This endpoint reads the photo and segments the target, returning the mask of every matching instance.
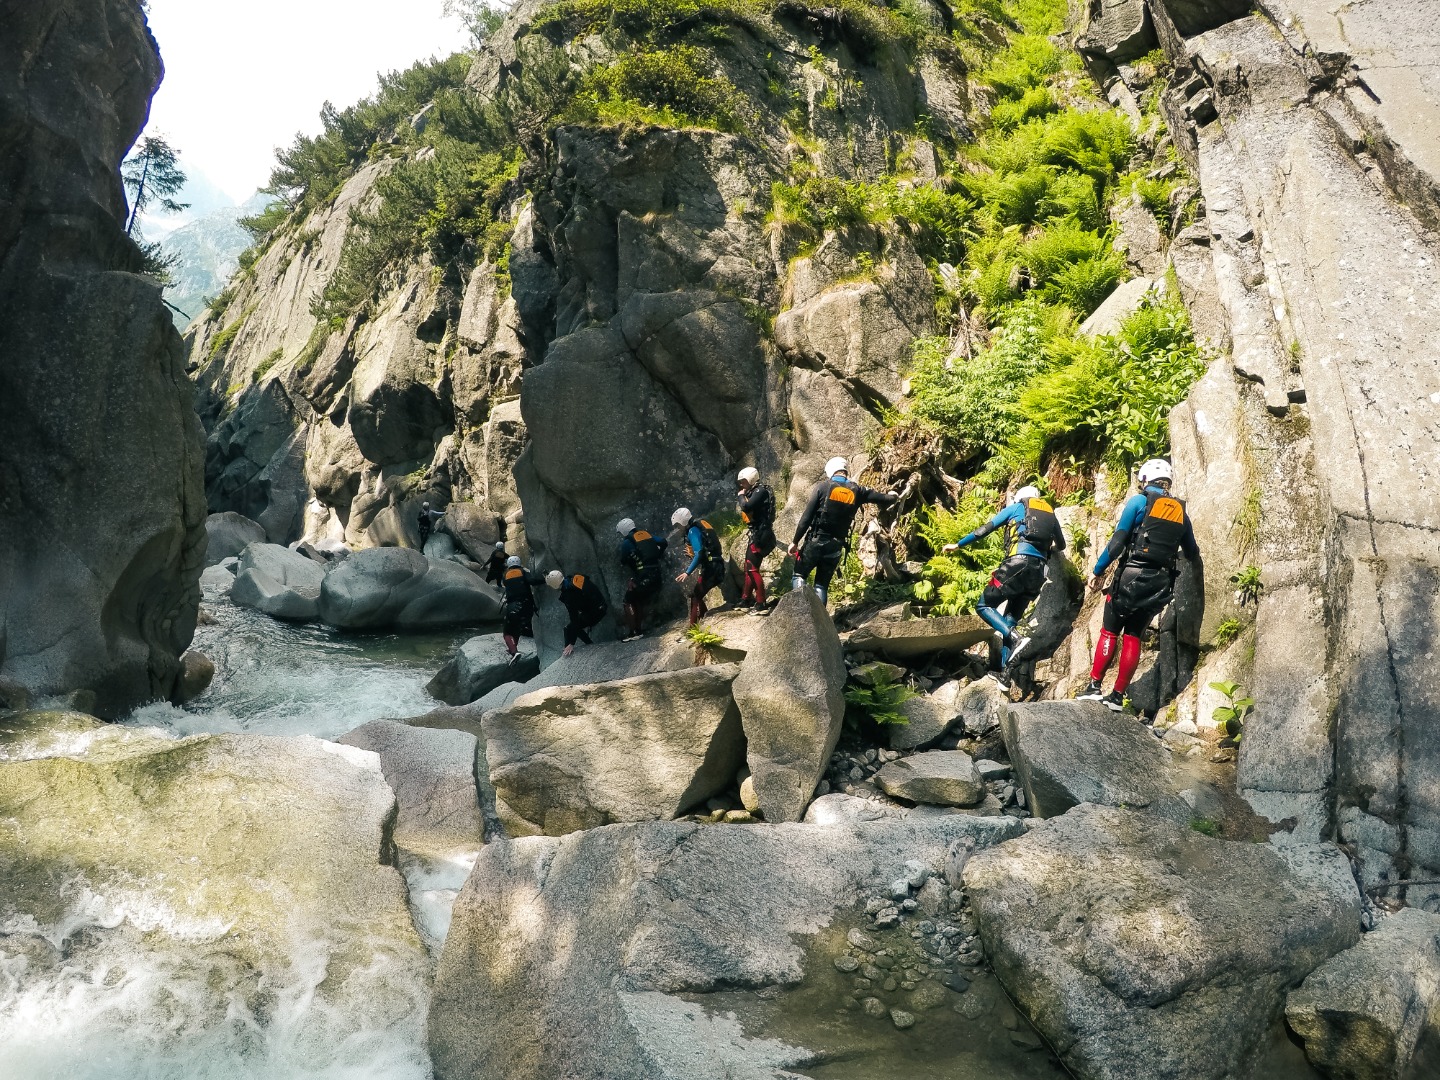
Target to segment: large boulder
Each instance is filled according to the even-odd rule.
[[[993,637],[996,632],[975,615],[916,619],[875,619],[852,631],[845,642],[846,652],[864,652],[902,664],[964,651]]]
[[[179,338],[155,281],[142,275],[142,254],[124,233],[125,200],[116,170],[143,126],[162,68],[140,5],[114,0],[59,0],[44,4],[5,5],[0,46],[0,287],[0,612],[0,680],[41,696],[91,690],[98,710],[112,718],[143,702],[169,698],[196,624],[206,540],[201,433]]]
[[[1344,856],[1335,847],[1276,847],[1216,840],[1150,813],[1087,805],[1036,826],[1021,839],[971,857],[963,874],[987,954],[1006,989],[1080,1080],[1212,1080],[1245,1075],[1262,1041],[1282,1010],[1285,993],[1332,955],[1352,946],[1359,937],[1360,898]]]
[[[542,689],[622,680],[653,673],[682,670],[696,665],[695,648],[686,642],[676,642],[672,635],[652,636],[624,642],[605,642],[590,646],[580,645],[571,656],[558,658],[528,682],[504,684],[482,696],[478,703],[486,710],[503,708],[522,696]]]
[[[915,803],[943,806],[968,807],[981,802],[985,798],[986,789],[971,757],[961,750],[925,752],[886,763],[875,776],[878,786],[889,795]]]
[[[956,680],[945,683],[930,693],[918,695],[903,702],[900,708],[908,722],[890,726],[888,733],[891,749],[902,750],[921,748],[933,744],[953,730],[960,729],[975,735],[985,734],[999,724],[999,718],[1008,701],[999,686],[990,678],[967,684]]]
[[[1356,946],[1331,958],[1312,973],[1286,1000],[1286,1020],[1304,1042],[1307,1058],[1327,1076],[1341,1080],[1403,1080],[1440,1075],[1440,915],[1408,907],[1384,919],[1375,931],[1364,936]]]
[[[320,618],[328,624],[345,629],[379,628],[418,629],[498,622],[500,615],[500,595],[477,575],[452,562],[431,562],[418,552],[407,548],[370,548],[351,555],[325,577],[320,596]]]
[[[414,1004],[427,993],[427,957],[413,926],[402,878],[390,865],[389,825],[396,804],[374,754],[312,739],[232,734],[173,739],[149,730],[109,726],[88,729],[74,717],[62,717],[48,739],[57,755],[0,761],[0,921],[6,928],[4,952],[23,970],[23,1000],[41,1015],[62,1016],[84,1001],[84,1038],[57,1039],[54,1024],[33,1022],[26,1011],[0,1010],[0,1054],[26,1075],[82,1075],[95,1072],[97,1047],[103,1047],[106,1074],[144,1075],[163,1061],[185,1073],[195,1061],[285,1062],[276,1070],[318,1073],[334,1066],[337,1046],[352,1038],[398,1062],[422,1035]],[[281,1002],[306,1003],[287,1014],[285,1035],[267,1035]],[[23,741],[33,756],[46,740],[33,730]],[[163,1016],[163,1046],[157,1044],[155,1023]]]
[[[392,838],[402,853],[437,860],[476,852],[483,843],[485,830],[476,778],[476,736],[461,731],[415,726],[384,718],[366,724],[339,738],[338,743],[377,753],[385,779],[395,794],[399,808]]]
[[[236,577],[230,592],[232,602],[239,606],[251,608],[280,619],[308,621],[318,617],[320,608],[319,599],[326,572],[322,565],[297,552],[282,546],[260,542],[247,545],[240,557]]]
[[[812,589],[799,589],[785,595],[773,609],[752,649],[747,653],[732,689],[746,736],[748,764],[758,804],[768,822],[800,821],[837,743],[845,713],[844,686],[847,672],[838,636],[824,605]]]
[[[484,713],[482,720],[491,778],[502,820],[512,833],[539,832],[556,835],[607,824],[672,818],[730,786],[743,762],[744,737],[731,690],[739,665],[714,665],[590,685],[554,687],[525,694],[504,708]]]
[[[214,566],[231,557],[238,557],[251,543],[264,543],[266,539],[264,526],[232,510],[208,515],[205,524],[207,543],[205,563],[207,567]]]
[[[497,687],[509,683],[524,683],[540,674],[539,658],[533,641],[524,638],[519,641],[515,658],[508,652],[502,634],[475,636],[463,643],[453,658],[447,662],[427,685],[427,693],[449,705],[460,706],[477,700]]]
[[[1187,823],[1190,814],[1172,782],[1170,753],[1156,737],[1132,717],[1111,711],[1098,703],[1054,701],[1011,705],[1002,712],[1002,733],[1016,776],[1025,793],[1027,807],[1039,819],[1057,816],[1082,803],[1152,809]]]
[[[794,1076],[786,1070],[831,1059],[857,1063],[855,1075],[891,1075],[885,1065],[897,1052],[936,1075],[950,1075],[955,1050],[946,1040],[956,1018],[948,1009],[919,1033],[898,1031],[889,1018],[835,1023],[854,987],[833,961],[850,953],[844,927],[864,917],[857,893],[884,888],[898,877],[942,872],[949,848],[985,846],[1021,832],[1018,821],[954,817],[941,821],[889,821],[825,827],[794,824],[733,827],[670,823],[617,826],[554,838],[526,838],[487,846],[454,908],[452,929],[438,971],[428,1022],[435,1074],[445,1077],[502,1076],[510,1080],[590,1076],[607,1080],[713,1080]],[[926,978],[924,990],[875,991],[899,1007],[918,994],[943,1003],[955,993]],[[793,1023],[773,1008],[780,988],[798,988]],[[914,949],[908,927],[894,932]]]

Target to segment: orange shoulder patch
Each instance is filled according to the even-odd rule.
[[[842,485],[835,485],[831,490],[829,496],[829,500],[848,505],[854,504],[856,497],[854,491],[847,487]]]

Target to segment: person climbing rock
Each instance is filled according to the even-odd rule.
[[[823,603],[828,603],[828,588],[846,552],[854,518],[864,504],[890,506],[899,501],[899,494],[892,492],[880,492],[858,484],[848,478],[849,466],[845,458],[837,457],[827,462],[824,479],[815,485],[796,528],[789,551],[796,561],[792,587],[799,590],[814,573],[814,586]]]
[[[1027,485],[1018,490],[1009,504],[986,523],[954,543],[945,545],[941,551],[950,554],[981,540],[1000,529],[1004,530],[1007,556],[996,568],[976,608],[976,614],[997,631],[1001,638],[1001,670],[994,674],[1000,685],[1008,687],[1008,669],[1023,653],[1031,639],[1015,636],[1015,628],[1038,596],[1046,580],[1046,565],[1051,552],[1065,550],[1065,539],[1052,507],[1036,487]]]
[[[621,537],[619,556],[621,563],[632,572],[624,597],[625,633],[621,640],[629,640],[642,635],[644,613],[662,586],[662,571],[661,562],[669,541],[638,528],[632,519],[626,518],[617,523],[617,531]]]
[[[737,507],[748,529],[744,563],[744,579],[739,607],[752,609],[752,613],[764,614],[767,609],[766,590],[762,570],[764,559],[778,546],[773,526],[777,507],[774,495],[769,486],[760,482],[758,470],[746,466],[738,475]]]
[[[417,517],[417,524],[420,540],[420,549],[422,553],[433,531],[435,522],[444,517],[444,512],[431,510],[429,501],[424,501]]]
[[[518,657],[518,640],[521,636],[533,637],[533,619],[536,607],[536,602],[532,586],[542,583],[544,579],[531,575],[522,565],[521,559],[517,556],[512,556],[507,559],[501,587],[503,593],[502,616],[502,636],[512,662]]]
[[[508,557],[505,548],[504,541],[495,543],[492,553],[487,562],[486,581],[499,587],[503,578]]]
[[[707,593],[721,584],[725,570],[724,557],[718,534],[708,521],[694,518],[690,510],[684,507],[676,509],[670,522],[684,533],[686,540],[686,553],[690,560],[686,570],[676,576],[676,581],[687,587],[690,601],[689,626],[694,626],[709,612],[704,600]]]
[[[567,657],[573,654],[577,641],[592,644],[589,632],[608,614],[608,605],[603,593],[590,579],[580,574],[567,576],[558,570],[551,570],[545,579],[548,586],[558,591],[560,601],[567,611],[569,619],[564,629],[565,646],[562,655]]]
[[[1173,476],[1169,462],[1156,458],[1142,464],[1138,474],[1139,492],[1126,501],[1110,541],[1095,562],[1091,590],[1103,589],[1107,569],[1116,568],[1106,596],[1102,631],[1096,645],[1089,684],[1077,699],[1100,701],[1113,711],[1123,710],[1126,691],[1141,656],[1140,634],[1172,598],[1179,554],[1196,563],[1200,557],[1191,522],[1182,500],[1170,494]],[[1119,636],[1119,661],[1114,686],[1108,694],[1103,691],[1103,677],[1115,653]]]

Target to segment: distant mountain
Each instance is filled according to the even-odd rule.
[[[238,219],[260,213],[270,201],[270,197],[256,193],[241,206],[227,206],[216,209],[160,238],[162,252],[179,257],[173,273],[175,284],[166,290],[166,298],[178,311],[172,310],[172,316],[181,330],[204,309],[205,299],[220,293],[238,265],[238,256],[251,244],[251,237],[238,223]]]
[[[139,226],[150,240],[160,239],[177,230],[197,222],[221,210],[235,208],[234,200],[202,172],[187,166],[182,158],[181,166],[187,174],[186,183],[174,199],[187,207],[177,214],[147,213],[140,215]]]

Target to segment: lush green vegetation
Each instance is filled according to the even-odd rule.
[[[750,112],[745,98],[726,77],[713,74],[713,63],[706,52],[692,45],[680,45],[632,53],[614,62],[595,67],[584,76],[579,93],[565,115],[571,122],[594,122],[677,127],[701,127],[734,132]]]
[[[901,709],[905,701],[918,696],[918,692],[903,682],[896,681],[884,669],[876,669],[871,676],[869,685],[852,684],[845,689],[846,702],[856,707],[875,723],[888,726],[908,723],[908,718]]]

